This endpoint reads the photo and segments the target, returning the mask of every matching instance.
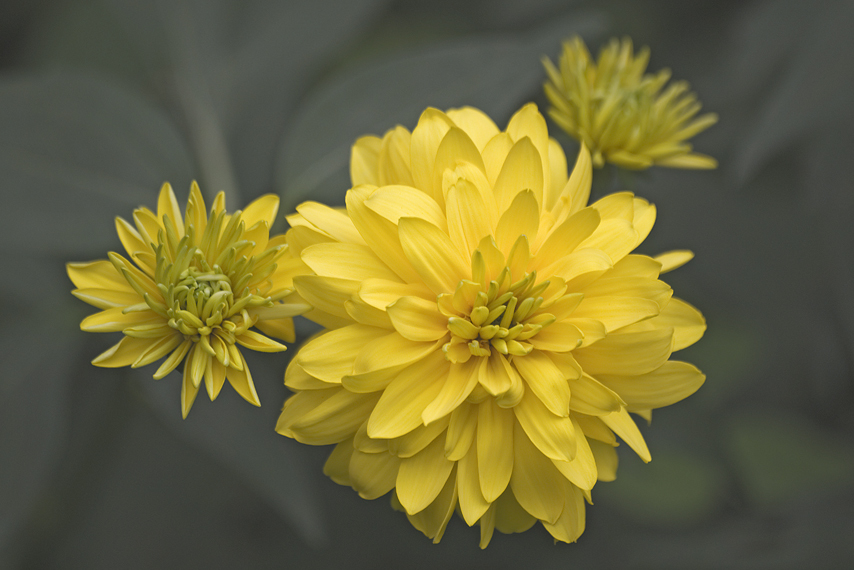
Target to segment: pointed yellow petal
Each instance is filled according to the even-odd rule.
[[[179,240],[184,234],[183,216],[172,188],[169,183],[164,183],[161,189],[158,200],[157,217],[160,221],[165,216],[171,219],[176,231]]]
[[[185,364],[183,375],[181,398],[182,415],[185,420],[194,402],[199,390],[199,386],[194,383],[190,373],[190,367]]]
[[[577,450],[575,458],[570,462],[552,460],[555,466],[562,475],[572,484],[588,491],[592,489],[598,478],[598,474],[597,467],[593,453],[586,437],[580,436],[577,439]],[[582,434],[582,428],[573,417],[573,424],[577,434]]]
[[[364,136],[356,140],[351,149],[350,172],[351,181],[354,186],[361,184],[366,184],[379,185],[378,172],[378,156],[382,141],[377,136]]]
[[[570,483],[564,484],[565,494],[565,502],[560,516],[553,524],[545,522],[543,524],[544,528],[557,540],[569,543],[575,542],[581,535],[584,531],[586,522],[586,512],[583,493],[576,487]]]
[[[307,201],[296,207],[297,211],[308,221],[323,232],[340,242],[364,244],[364,241],[347,215],[338,210],[313,201]]]
[[[344,306],[345,301],[349,300],[358,290],[360,286],[360,281],[312,275],[301,275],[294,277],[294,286],[299,295],[316,309],[346,320],[351,320]]]
[[[88,316],[82,321],[80,326],[81,330],[88,332],[114,332],[121,331],[126,328],[142,325],[160,323],[164,320],[162,317],[150,310],[140,311],[135,311],[127,313],[123,312],[124,307],[113,307]]]
[[[482,239],[486,236],[491,235],[493,229],[486,204],[478,189],[470,182],[461,178],[449,189],[446,201],[447,220],[451,242],[455,244],[462,255],[469,257]]]
[[[467,362],[458,364],[452,364],[444,385],[438,396],[427,406],[422,415],[423,424],[427,425],[447,415],[467,398],[477,384],[478,380],[479,361],[476,357]]]
[[[603,339],[589,346],[575,350],[574,356],[584,370],[594,377],[600,374],[611,375],[636,375],[648,373],[662,365],[670,356],[672,348],[673,328],[662,328],[648,331],[609,334]]]
[[[385,330],[358,324],[328,331],[311,340],[301,348],[293,360],[311,375],[329,383],[340,383],[343,376],[351,373],[355,359],[366,343],[389,333]]]
[[[452,109],[447,112],[447,116],[460,128],[469,136],[479,150],[483,150],[486,145],[495,135],[499,134],[499,129],[492,120],[484,112],[472,107],[464,107],[457,109]]]
[[[531,189],[537,202],[539,211],[542,204],[544,176],[541,156],[529,138],[525,137],[516,142],[508,154],[494,185],[494,190],[499,213],[503,214],[513,201],[518,192]]]
[[[540,216],[539,207],[536,197],[531,190],[523,189],[513,196],[511,204],[502,215],[495,230],[495,240],[499,249],[504,252],[509,252],[516,241],[521,236],[526,236],[529,242],[533,241],[538,232]]]
[[[645,463],[651,461],[651,456],[647,446],[643,437],[626,409],[624,408],[619,411],[610,414],[601,418],[603,422],[630,446]]]
[[[443,181],[447,170],[453,171],[459,163],[467,163],[473,165],[485,175],[485,169],[481,155],[476,146],[464,131],[457,127],[452,127],[443,137],[439,147],[437,148],[432,179],[432,187],[431,194],[441,206],[445,201],[445,197]]]
[[[120,341],[98,356],[91,363],[99,367],[112,368],[121,367],[130,365],[134,362],[150,347],[157,342],[157,339],[141,338],[134,338],[125,336]]]
[[[570,402],[570,410],[593,416],[603,416],[620,409],[625,403],[619,395],[588,375],[583,373],[580,377],[570,380],[569,384],[572,391],[572,398]]]
[[[474,443],[469,453],[462,457],[458,463],[456,477],[459,496],[459,507],[464,520],[470,526],[474,525],[486,512],[491,502],[486,500],[482,494],[479,479],[479,468],[476,450],[478,444]]]
[[[516,428],[514,432],[514,460],[510,486],[515,497],[521,507],[536,518],[553,524],[560,516],[564,500],[564,489],[563,478],[551,462],[530,440],[523,429]]]
[[[569,212],[574,213],[580,210],[586,206],[589,198],[592,180],[592,163],[590,153],[586,145],[582,143],[576,161],[569,179],[561,192],[561,197],[566,199],[569,205]]]
[[[551,413],[531,391],[526,391],[520,402],[513,410],[520,425],[530,439],[543,455],[552,459],[570,461],[576,456],[576,433],[570,418],[557,416]]]
[[[455,476],[451,473],[441,491],[430,505],[418,513],[406,515],[412,525],[433,540],[434,545],[440,541],[457,504],[458,496]]]
[[[247,228],[252,228],[257,222],[265,222],[268,228],[274,225],[278,211],[279,205],[279,197],[272,194],[267,194],[258,198],[249,204],[242,212],[242,219],[245,223]]]
[[[513,469],[514,456],[513,443],[513,432],[515,421],[513,410],[498,407],[494,402],[487,400],[479,405],[478,415],[477,446],[477,458],[479,469],[478,473],[480,489],[485,500],[490,503],[496,500],[505,491],[510,480]]]
[[[400,459],[388,453],[378,453],[374,454],[364,453],[358,450],[353,450],[349,464],[350,484],[359,494],[363,499],[372,500],[383,496],[394,488],[401,463]]]
[[[412,131],[411,144],[411,163],[412,175],[415,187],[429,194],[432,192],[434,167],[436,158],[436,154],[442,140],[447,132],[455,125],[443,112],[433,108],[429,108],[422,113],[416,128]],[[431,196],[438,202],[442,202],[441,194]]]
[[[705,376],[694,366],[686,362],[672,361],[667,361],[659,368],[649,373],[637,376],[610,376],[600,375],[597,380],[618,394],[627,402],[629,411],[660,408],[677,402],[693,394],[705,382]]]
[[[429,288],[437,294],[453,292],[460,280],[470,277],[470,271],[465,260],[460,256],[447,234],[431,223],[419,218],[401,218],[399,225],[399,233],[400,241],[407,258]]]
[[[301,260],[320,276],[359,281],[370,278],[379,278],[391,281],[399,281],[399,277],[366,245],[330,242],[313,245],[306,248],[300,254]]]
[[[451,413],[445,440],[445,457],[452,461],[457,461],[463,458],[470,451],[478,426],[478,409],[479,405],[464,402]]]
[[[247,364],[243,358],[242,354],[240,354],[240,359],[242,363],[242,371],[231,367],[227,369],[227,379],[234,389],[247,401],[256,406],[260,406],[260,402]]]
[[[388,306],[386,310],[394,327],[404,338],[414,341],[434,341],[444,338],[448,333],[448,319],[440,313],[435,302],[430,302],[419,297],[407,296],[398,299]]]
[[[355,394],[343,389],[337,391],[329,397],[304,414],[289,426],[290,431],[295,439],[303,443],[314,445],[326,445],[338,443],[354,435],[360,425],[366,420],[378,399],[379,394]],[[295,397],[299,396],[304,393],[299,393]]]
[[[598,474],[598,480],[606,482],[615,480],[618,466],[618,456],[616,450],[612,446],[602,442],[590,439],[589,444],[596,463]]]
[[[690,261],[695,255],[689,250],[673,250],[658,255],[654,259],[661,264],[661,273],[665,273],[678,268]]]
[[[514,359],[513,363],[528,386],[552,414],[561,417],[569,417],[570,389],[566,378],[548,356],[539,350],[535,350],[526,356]]]
[[[377,161],[377,169],[379,180],[377,186],[383,186],[398,184],[413,187],[414,183],[411,172],[411,133],[405,128],[399,125],[394,129],[389,131],[383,138]]]
[[[401,504],[409,515],[420,512],[436,499],[448,479],[454,464],[444,457],[444,442],[442,438],[436,438],[433,442],[417,454],[401,461],[396,483],[396,492]]]

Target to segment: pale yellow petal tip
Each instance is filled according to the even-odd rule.
[[[672,250],[674,251],[665,252],[654,257],[655,261],[659,262],[662,265],[660,273],[664,274],[683,266],[694,258],[694,253],[689,250]]]

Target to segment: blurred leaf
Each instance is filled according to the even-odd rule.
[[[271,0],[161,0],[140,3],[133,0],[102,0],[97,4],[73,2],[59,5],[55,15],[38,29],[38,38],[32,42],[33,59],[49,64],[61,63],[90,67],[135,83],[157,94],[174,115],[191,142],[203,190],[211,194],[224,189],[236,203],[270,190],[274,150],[293,105],[329,58],[363,32],[389,0],[302,0],[282,2]]]
[[[627,457],[631,450],[625,449],[626,453],[621,454],[621,460],[616,481],[597,485],[593,492],[593,498],[624,512],[638,522],[674,527],[681,525],[698,523],[713,514],[718,507],[724,486],[723,470],[710,459],[687,450],[665,449],[653,449],[653,460],[648,464],[644,464],[635,457]]]
[[[809,493],[824,492],[839,486],[851,485],[851,477],[854,472],[854,447],[849,442],[835,441],[833,436],[822,431],[808,420],[785,410],[778,410],[774,416],[767,412],[759,414],[742,414],[731,419],[728,426],[728,446],[745,489],[751,499],[763,506],[783,504]]]
[[[274,430],[279,411],[287,393],[282,382],[286,355],[263,354],[261,359],[244,349],[262,404],[261,410],[243,401],[228,385],[213,404],[201,391],[186,421],[181,419],[180,402],[180,375],[176,372],[158,382],[150,378],[151,370],[140,370],[140,385],[155,411],[179,436],[200,447],[237,473],[268,500],[271,505],[281,513],[295,531],[311,546],[319,546],[327,540],[326,524],[318,506],[320,501],[316,484],[325,480],[308,461],[305,447],[278,434]],[[273,377],[278,390],[274,394],[269,381]]]
[[[305,97],[305,103],[296,114],[297,119],[285,136],[278,158],[277,185],[284,199],[283,210],[288,211],[298,202],[309,197],[334,204],[343,203],[345,190],[349,187],[349,149],[357,137],[367,134],[379,135],[399,123],[412,129],[425,108],[431,106],[443,109],[470,105],[482,109],[502,126],[514,111],[530,98],[538,97],[545,74],[539,61],[543,54],[557,52],[562,39],[574,33],[591,34],[600,30],[600,20],[590,15],[552,23],[531,33],[490,38],[471,38],[398,54],[365,63],[331,78]]]
[[[64,449],[66,430],[68,387],[71,379],[72,361],[83,339],[49,330],[42,324],[55,319],[55,305],[49,301],[34,307],[24,309],[7,304],[1,307],[0,317],[6,323],[15,323],[15,326],[4,326],[0,332],[0,344],[3,348],[3,373],[0,377],[0,456],[2,463],[0,475],[0,551],[15,531],[30,515],[30,510],[49,479]]]
[[[815,6],[808,21],[798,18],[798,26],[806,28],[803,37],[793,47],[794,56],[780,64],[781,78],[773,91],[766,96],[754,124],[739,144],[736,154],[735,173],[739,182],[743,184],[759,171],[776,154],[796,141],[807,137],[818,128],[854,118],[849,96],[854,90],[854,69],[845,55],[854,52],[854,36],[850,32],[854,24],[854,5],[850,2],[829,2]],[[776,9],[789,10],[789,4],[774,4]],[[757,20],[760,24],[765,21],[761,18]]]
[[[92,255],[118,243],[112,221],[115,215],[129,216],[133,207],[154,203],[160,184],[169,179],[178,187],[188,187],[190,178],[189,160],[178,134],[156,110],[137,97],[94,77],[66,74],[52,74],[36,77],[0,80],[0,175],[5,189],[0,218],[0,240],[14,245],[16,254],[50,253],[71,256]]]

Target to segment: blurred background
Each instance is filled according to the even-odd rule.
[[[854,65],[854,3],[847,1],[580,1],[203,0],[4,0],[0,6],[0,198],[0,336],[0,568],[565,568],[847,568],[854,555],[854,300]],[[586,531],[575,545],[555,545],[541,526],[521,535],[495,535],[487,551],[478,550],[478,532],[455,517],[438,547],[431,544],[382,498],[369,503],[320,473],[329,449],[303,446],[272,431],[286,393],[282,373],[296,346],[282,355],[248,354],[263,407],[253,408],[227,388],[213,404],[200,395],[187,421],[181,421],[178,372],[155,383],[152,366],[140,370],[95,368],[88,362],[120,338],[80,332],[79,320],[95,310],[72,297],[63,263],[97,259],[120,247],[112,220],[142,205],[154,208],[160,184],[170,180],[182,205],[195,178],[208,198],[225,189],[232,210],[267,192],[282,196],[281,217],[306,198],[341,205],[348,185],[349,146],[357,136],[415,124],[423,108],[473,105],[488,112],[502,128],[515,109],[533,99],[544,112],[542,56],[557,57],[562,39],[579,33],[595,55],[609,37],[626,35],[652,49],[650,71],[672,68],[674,78],[687,80],[720,122],[694,139],[695,149],[720,160],[716,171],[595,172],[594,197],[627,188],[657,204],[659,220],[641,253],[690,248],[696,260],[666,277],[678,295],[702,309],[710,325],[704,340],[677,356],[698,365],[709,377],[700,392],[674,407],[656,411],[651,426],[641,426],[654,460],[646,466],[623,444],[618,480],[596,485]],[[573,157],[578,146],[550,123],[550,129]],[[314,329],[301,322],[302,339]]]

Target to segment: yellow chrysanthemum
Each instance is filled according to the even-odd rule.
[[[587,145],[591,152],[594,167],[602,167],[606,161],[628,169],[644,169],[653,165],[681,168],[715,168],[718,164],[712,157],[692,152],[691,144],[684,142],[717,122],[716,114],[706,114],[694,119],[701,106],[685,81],[674,82],[662,91],[671,76],[667,68],[655,74],[644,74],[649,58],[649,49],[645,47],[634,57],[631,39],[626,38],[621,43],[614,39],[601,51],[597,63],[593,62],[583,41],[577,36],[564,42],[557,69],[547,57],[543,61],[550,81],[544,85],[546,94],[552,105],[548,114],[568,134]]]
[[[597,480],[613,480],[617,464],[615,432],[647,462],[651,456],[628,411],[648,417],[651,409],[673,403],[696,391],[705,377],[691,364],[669,361],[670,353],[696,342],[706,329],[702,315],[690,305],[674,298],[659,274],[689,260],[689,252],[673,252],[656,259],[629,253],[649,234],[656,208],[627,192],[611,195],[587,207],[591,178],[590,154],[583,148],[570,178],[562,148],[549,137],[544,119],[532,103],[516,113],[503,133],[478,109],[426,110],[412,133],[400,126],[383,136],[359,138],[353,149],[351,171],[354,186],[346,195],[346,213],[307,201],[289,218],[288,245],[315,274],[295,277],[295,289],[312,305],[325,312],[328,330],[305,344],[287,369],[284,383],[297,393],[286,401],[276,431],[310,445],[337,444],[324,469],[335,482],[352,486],[363,498],[374,499],[394,490],[393,501],[417,528],[438,542],[455,508],[469,525],[481,523],[481,547],[487,546],[495,528],[506,533],[524,531],[539,520],[557,540],[574,542],[585,528],[585,501]]]
[[[184,217],[169,184],[163,186],[159,196],[157,215],[145,207],[133,211],[135,227],[120,217],[115,218],[118,235],[131,260],[111,251],[108,260],[67,264],[68,275],[77,288],[71,293],[102,311],[83,319],[80,329],[91,332],[124,332],[121,341],[91,361],[101,367],[143,366],[169,355],[154,374],[156,380],[164,377],[184,361],[181,398],[183,417],[187,416],[203,380],[212,401],[217,397],[226,379],[243,398],[256,405],[260,405],[248,366],[237,345],[259,351],[274,352],[285,350],[285,346],[252,330],[253,326],[267,335],[294,342],[293,316],[309,308],[293,292],[292,275],[298,261],[285,256],[287,248],[284,234],[270,238],[269,231],[278,210],[279,198],[270,194],[257,199],[242,212],[226,213],[224,193],[217,195],[208,218],[200,188],[193,182]]]

